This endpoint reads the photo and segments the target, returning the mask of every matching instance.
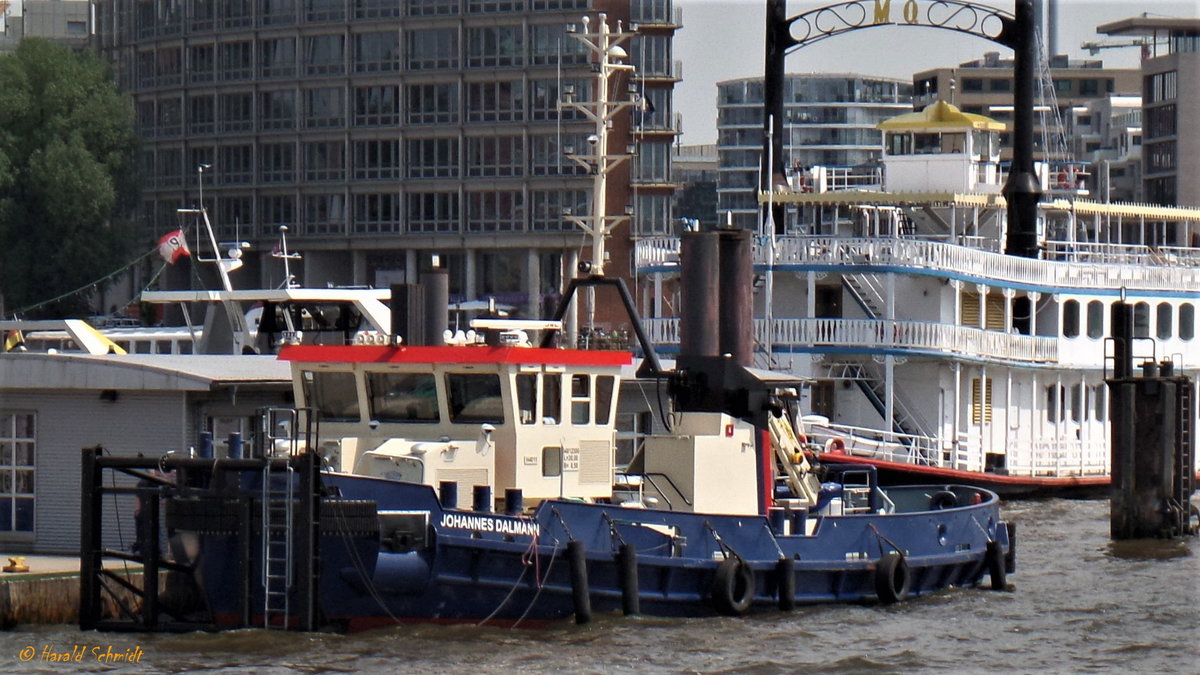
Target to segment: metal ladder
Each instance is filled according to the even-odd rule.
[[[262,473],[261,508],[261,550],[262,572],[261,579],[264,593],[263,618],[263,629],[277,628],[285,630],[289,627],[290,615],[290,593],[293,583],[293,544],[292,537],[295,512],[294,470],[289,462],[286,466],[286,471],[273,471],[269,460],[265,463]],[[273,479],[283,478],[283,489],[273,489]]]
[[[1188,509],[1190,497],[1195,487],[1195,479],[1193,425],[1195,413],[1193,394],[1193,383],[1191,378],[1182,378],[1177,388],[1178,403],[1177,408],[1177,442],[1179,446],[1176,458],[1175,476],[1176,480],[1174,497],[1182,509],[1181,531],[1186,531],[1187,522],[1190,515]]]

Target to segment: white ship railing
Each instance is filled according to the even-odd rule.
[[[877,349],[904,349],[958,356],[980,357],[1009,361],[1056,363],[1059,357],[1058,341],[1054,338],[982,330],[978,328],[928,322],[860,319],[800,318],[773,319],[770,344],[775,348],[832,346]],[[658,345],[679,345],[679,318],[643,319],[651,343]],[[758,318],[755,322],[755,340],[758,345],[766,345],[766,321]]]
[[[840,438],[847,454],[857,457],[964,471],[984,471],[985,464],[979,438],[968,438],[969,434],[962,434],[957,444],[945,443],[935,438],[886,432],[881,430],[823,421],[814,423],[805,417],[805,429],[811,441],[823,447],[831,439]],[[1005,475],[1024,477],[1104,476],[1110,473],[1108,445],[1102,441],[1082,441],[1074,439],[1052,439],[1043,441],[1017,442],[1006,447]]]
[[[1110,474],[1110,453],[1106,441],[1085,441],[1074,439],[1062,438],[1036,441],[1017,442],[1006,449],[1006,468],[1009,475],[1034,477],[1045,476],[1101,476]]]
[[[775,266],[802,265],[811,267],[864,266],[910,267],[975,278],[979,281],[1054,288],[1105,288],[1124,287],[1129,289],[1168,290],[1200,287],[1200,268],[1195,250],[1178,248],[1153,256],[1146,247],[1122,247],[1127,253],[1117,256],[1116,247],[1108,246],[1104,255],[1098,245],[1080,249],[1075,261],[1041,260],[1011,256],[943,242],[906,238],[863,238],[784,236],[776,241]],[[635,259],[638,269],[670,267],[678,264],[679,240],[675,237],[658,237],[637,242]],[[767,251],[756,240],[754,254],[755,265],[767,265]],[[1056,254],[1062,255],[1056,243]]]
[[[943,466],[942,455],[937,439],[918,435],[890,433],[877,429],[827,422],[812,422],[810,418],[804,418],[804,429],[810,441],[822,447],[829,441],[836,438],[841,440],[846,453],[853,456],[902,463],[929,466]]]

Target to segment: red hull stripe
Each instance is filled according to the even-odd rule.
[[[619,351],[571,350],[532,348],[470,346],[405,346],[397,347],[366,345],[344,346],[312,345],[294,345],[283,348],[278,357],[282,360],[309,363],[447,363],[466,364],[489,363],[579,366],[623,366],[632,363],[632,353]]]
[[[962,480],[969,480],[977,484],[988,484],[1014,486],[1053,487],[1076,486],[1104,486],[1110,483],[1108,476],[1066,477],[1042,477],[1010,476],[926,466],[844,455],[833,455],[825,453],[819,456],[822,461],[833,463],[858,464],[868,464],[883,469],[920,476]]]

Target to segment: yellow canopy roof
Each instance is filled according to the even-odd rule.
[[[947,128],[999,131],[1007,129],[1005,124],[982,115],[963,112],[955,106],[942,100],[938,100],[921,111],[899,115],[877,124],[877,128],[884,131],[949,129]]]

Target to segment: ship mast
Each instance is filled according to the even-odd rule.
[[[624,101],[614,101],[611,95],[618,77],[626,73],[632,76],[635,66],[622,62],[629,56],[621,44],[629,40],[635,33],[623,30],[621,22],[617,22],[615,31],[611,30],[605,13],[601,13],[594,28],[588,15],[583,17],[581,31],[569,25],[568,33],[583,44],[593,55],[594,87],[592,100],[576,100],[573,86],[564,86],[560,108],[578,110],[593,126],[593,132],[587,136],[587,150],[564,145],[564,155],[588,171],[593,178],[592,201],[589,215],[577,215],[564,208],[564,218],[582,229],[591,239],[591,261],[580,263],[578,272],[588,276],[604,276],[605,238],[619,225],[630,220],[631,214],[609,215],[607,211],[607,179],[610,173],[634,154],[634,147],[627,147],[625,153],[609,153],[609,142],[615,116],[638,102],[636,91]],[[588,300],[588,327],[594,329],[595,299],[589,287]]]

